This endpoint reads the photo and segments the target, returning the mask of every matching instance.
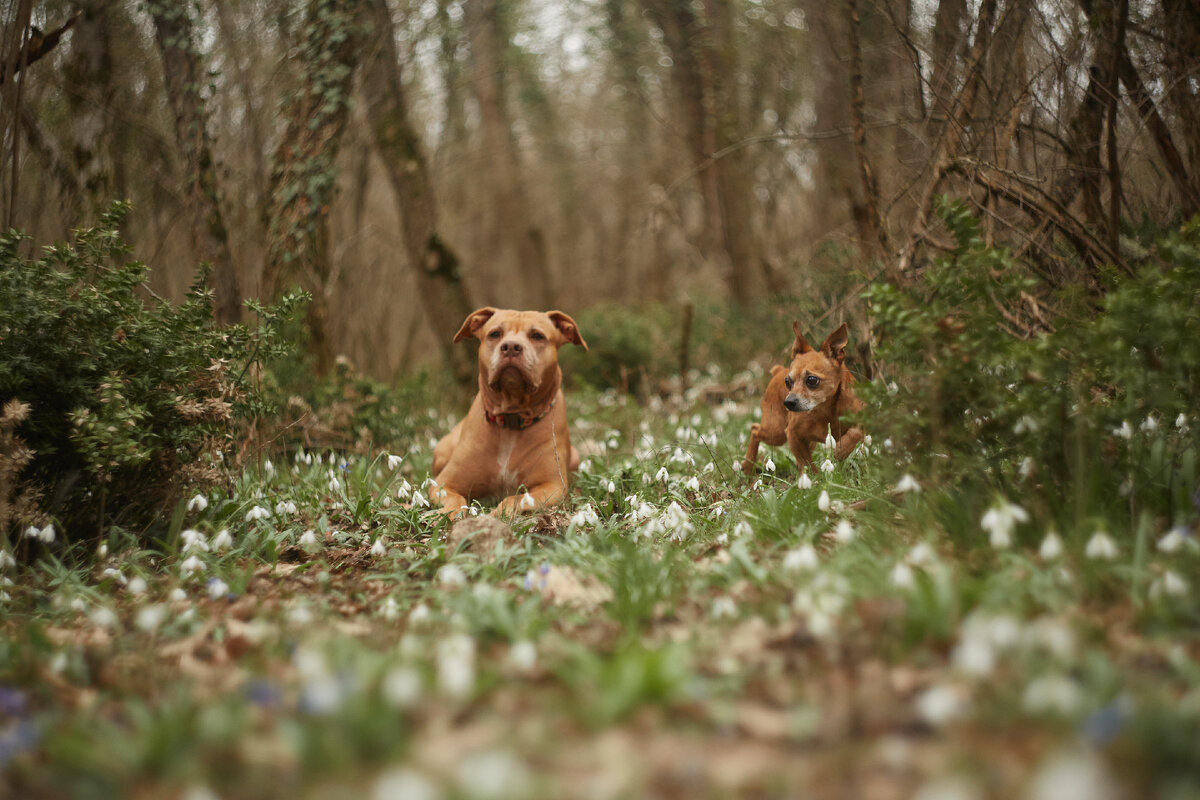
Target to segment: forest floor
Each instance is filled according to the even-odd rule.
[[[1135,541],[1115,541],[1098,530],[1046,532],[1023,520],[1019,497],[997,498],[985,508],[900,467],[887,442],[872,440],[848,459],[801,478],[785,449],[764,448],[756,475],[735,470],[758,405],[757,375],[743,375],[642,406],[612,393],[570,394],[571,435],[586,457],[566,506],[508,522],[483,514],[452,526],[424,506],[432,440],[453,421],[438,409],[413,414],[413,439],[371,459],[297,450],[244,474],[232,487],[182,503],[163,552],[139,549],[119,530],[86,568],[50,558],[11,574],[0,622],[0,795],[12,797],[629,798],[779,797],[968,799],[1025,797],[1051,800],[1200,796],[1200,767],[1192,757],[1200,730],[1200,650],[1194,626],[1197,547],[1186,529],[1142,530]]]

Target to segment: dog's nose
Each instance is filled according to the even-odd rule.
[[[790,411],[797,412],[801,410],[799,398],[795,394],[790,394],[785,397],[784,404],[785,408]]]
[[[514,356],[522,354],[523,348],[521,343],[516,341],[503,341],[500,347],[501,355],[510,355]]]

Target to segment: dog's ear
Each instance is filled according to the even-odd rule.
[[[547,312],[547,315],[563,337],[565,343],[571,343],[582,346],[586,352],[588,349],[588,345],[582,337],[574,320],[568,314],[556,310]]]
[[[812,351],[813,348],[808,344],[799,327],[798,321],[793,320],[792,325],[795,337],[792,349],[792,356],[794,357],[801,354]]]
[[[483,307],[473,312],[468,316],[452,341],[456,343],[466,338],[477,337],[478,332],[483,325],[496,313],[497,309],[490,307]]]
[[[843,323],[840,327],[830,334],[821,346],[821,351],[827,356],[835,360],[839,363],[843,363],[845,356],[845,349],[848,343],[848,332],[846,323]]]

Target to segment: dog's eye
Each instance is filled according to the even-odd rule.
[[[808,375],[805,379],[805,384],[807,388],[812,389],[816,389],[820,382],[820,378],[815,375]]]
[[[489,339],[498,339],[502,336],[502,332],[500,328],[496,328],[492,330],[487,334]]]
[[[784,380],[785,386],[790,391],[794,382],[792,377],[790,375],[786,375]]]
[[[537,330],[533,330],[530,334],[530,339],[537,341],[542,341],[546,339],[546,337],[541,331]]]

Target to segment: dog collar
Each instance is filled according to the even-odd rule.
[[[523,430],[532,426],[547,416],[553,408],[555,402],[553,399],[544,411],[534,417],[527,417],[518,413],[504,413],[494,414],[484,409],[486,422],[510,430]]]

